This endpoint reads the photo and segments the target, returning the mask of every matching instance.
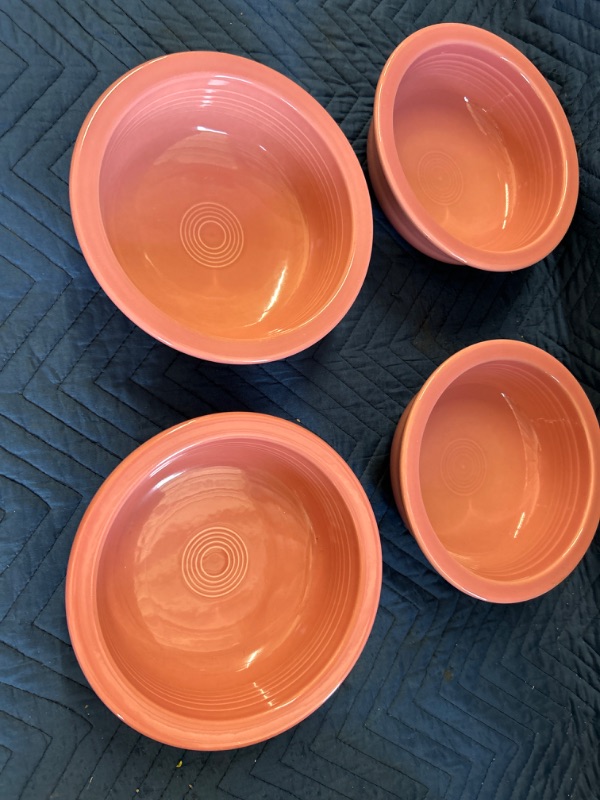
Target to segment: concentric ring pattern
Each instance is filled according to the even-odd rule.
[[[190,257],[203,266],[217,269],[226,267],[234,263],[241,253],[244,245],[244,232],[238,217],[224,205],[213,202],[202,202],[192,206],[183,216],[180,227],[180,236],[183,246]]]
[[[235,531],[224,527],[214,527],[200,532],[190,540],[183,553],[182,560],[182,574],[187,585],[195,592],[205,597],[216,598],[223,597],[236,589],[243,580],[248,568],[248,552],[243,540]]]

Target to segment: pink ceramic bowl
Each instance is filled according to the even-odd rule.
[[[400,234],[416,248],[437,260],[495,271],[515,270],[532,265],[549,254],[565,235],[574,213],[578,192],[578,163],[573,137],[563,110],[549,84],[525,56],[498,36],[473,26],[451,23],[431,26],[414,33],[398,46],[384,67],[376,90],[373,119],[368,140],[369,175],[381,207]]]
[[[293,726],[319,707],[346,677],[360,655],[374,621],[381,587],[381,550],[377,526],[368,500],[353,472],[325,442],[296,424],[257,413],[224,413],[194,419],[158,435],[131,454],[106,480],[87,510],[74,541],[67,572],[66,603],[69,630],[76,657],[95,692],[120,719],[143,734],[175,747],[204,750],[236,748],[267,739]]]
[[[515,602],[530,599],[553,588],[575,568],[586,551],[598,526],[600,511],[600,433],[594,411],[580,385],[562,364],[541,349],[519,341],[497,340],[476,344],[453,355],[433,373],[402,415],[393,442],[391,457],[392,486],[400,513],[429,561],[447,581],[471,596],[494,602]]]
[[[166,56],[140,65],[108,88],[92,108],[76,141],[70,176],[70,195],[74,226],[84,255],[101,286],[127,316],[154,337],[181,351],[214,361],[233,363],[263,362],[288,356],[318,341],[340,321],[353,302],[364,281],[372,246],[372,214],[366,180],[347,138],[323,107],[295,83],[273,70],[245,58],[214,52],[188,52]]]

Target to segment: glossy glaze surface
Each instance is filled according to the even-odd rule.
[[[407,38],[392,54],[381,75],[376,95],[369,160],[374,188],[386,213],[402,235],[429,255],[457,263],[465,263],[485,269],[504,270],[526,267],[548,254],[563,236],[573,215],[578,190],[577,157],[566,117],[545,79],[522,54],[495,35],[469,25],[443,24],[426,28]]]
[[[169,56],[147,63],[123,77],[101,97],[84,124],[75,149],[71,177],[71,197],[76,230],[88,262],[115,302],[147,331],[188,352],[221,361],[260,361],[287,355],[317,340],[333,327],[349,307],[362,284],[370,256],[372,226],[368,193],[358,162],[340,129],[319,104],[285,77],[257,63],[220,53],[188,53]]]
[[[431,377],[405,413],[397,432],[392,453],[392,478],[398,504],[406,522],[432,562],[447,579],[466,592],[485,599],[506,602],[528,599],[553,587],[574,568],[585,551],[597,527],[600,510],[600,493],[597,470],[600,453],[600,435],[593,411],[581,388],[561,364],[544,352],[524,343],[495,341],[475,345],[453,356]],[[414,458],[413,474],[406,473]]]
[[[297,426],[260,415],[228,414],[199,419],[157,437],[131,456],[103,486],[80,528],[69,567],[68,619],[77,655],[94,688],[111,708],[133,727],[164,742],[200,749],[220,749],[251,743],[279,732],[313,711],[343,679],[360,653],[377,608],[381,570],[379,539],[368,501],[350,470],[328,446]],[[115,505],[108,518],[103,507],[109,497]],[[93,587],[85,585],[93,574]]]

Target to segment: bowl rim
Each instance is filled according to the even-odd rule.
[[[145,62],[127,72],[106,88],[87,114],[76,140],[70,166],[69,195],[73,224],[82,253],[98,283],[117,307],[139,327],[159,341],[187,354],[215,362],[236,364],[269,362],[292,355],[318,342],[340,322],[355,301],[366,277],[372,249],[373,229],[372,208],[365,176],[352,146],[338,124],[324,107],[296,82],[270,67],[248,58],[223,52],[192,51],[168,54]],[[325,305],[309,319],[295,328],[272,337],[265,336],[250,340],[213,336],[190,330],[150,302],[121,268],[105,232],[99,197],[99,186],[103,155],[112,135],[132,104],[159,84],[194,73],[215,74],[254,83],[304,117],[312,127],[337,163],[352,212],[350,253],[345,272],[336,290]]]
[[[557,359],[537,346],[519,340],[495,339],[468,346],[452,355],[435,370],[412,400],[405,418],[399,421],[399,441],[393,454],[392,473],[406,521],[427,559],[444,578],[460,590],[476,598],[498,603],[519,602],[531,599],[552,589],[571,573],[586,552],[596,532],[600,515],[600,488],[598,472],[600,461],[600,431],[595,413],[585,392],[571,372]],[[580,526],[568,551],[547,568],[531,577],[507,581],[480,576],[460,564],[442,544],[429,520],[420,489],[419,467],[421,442],[433,408],[446,390],[456,379],[471,369],[495,361],[510,361],[545,372],[561,385],[585,433],[590,459],[591,478],[585,510],[580,521]]]
[[[454,261],[489,271],[510,271],[528,267],[549,255],[564,237],[573,218],[578,197],[579,183],[578,159],[573,134],[563,108],[545,77],[523,53],[503,38],[485,29],[462,23],[439,23],[417,30],[400,43],[389,57],[380,75],[375,92],[373,122],[376,151],[383,173],[396,201],[413,225],[436,247]],[[496,54],[512,69],[524,77],[545,108],[559,140],[563,159],[563,183],[560,207],[550,223],[538,237],[523,247],[497,252],[469,245],[447,231],[430,217],[407,180],[394,144],[393,115],[395,97],[400,82],[415,60],[430,49],[458,44],[469,44]]]
[[[123,460],[101,485],[88,507],[77,530],[68,562],[65,593],[67,623],[71,642],[81,669],[96,694],[119,719],[142,734],[169,745],[197,750],[225,750],[254,744],[275,736],[300,722],[323,704],[345,679],[357,661],[370,634],[378,607],[382,576],[382,557],[379,531],[371,505],[356,475],[336,451],[320,437],[295,423],[268,415],[251,412],[223,412],[193,419],[165,430],[144,443]],[[178,454],[197,447],[240,437],[259,443],[274,443],[307,459],[332,481],[356,523],[356,538],[360,560],[359,580],[351,619],[343,639],[319,674],[311,678],[302,695],[266,714],[240,715],[237,722],[206,721],[199,730],[199,720],[162,709],[142,694],[122,676],[106,648],[95,604],[97,577],[104,542],[120,508],[152,471]]]

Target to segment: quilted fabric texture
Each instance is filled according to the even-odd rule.
[[[595,0],[132,0],[2,0],[0,13],[0,796],[6,800],[158,798],[270,800],[547,799],[600,797],[600,543],[597,536],[581,565],[563,584],[539,600],[511,606],[488,605],[460,594],[430,568],[396,513],[389,484],[388,456],[394,428],[403,409],[435,367],[451,353],[483,338],[509,337],[535,343],[557,357],[578,377],[597,411],[600,402],[600,8]],[[439,264],[415,252],[394,232],[374,200],[375,239],[371,266],[361,294],[343,322],[319,344],[288,360],[257,367],[226,367],[192,359],[154,341],[126,319],[99,288],[82,257],[73,231],[68,200],[68,172],[73,143],[86,113],[100,93],[123,72],[160,54],[193,49],[221,50],[251,57],[291,77],[322,103],[343,128],[363,165],[375,86],[383,64],[397,43],[417,28],[439,21],[463,21],[493,30],[521,49],[552,83],[572,125],[580,159],[581,194],[572,228],[555,252],[533,268],[512,274],[491,274]],[[372,502],[383,540],[384,578],[379,614],[362,658],[343,685],[325,705],[296,728],[264,744],[232,753],[183,752],[146,739],[122,724],[93,694],[75,661],[65,623],[64,580],[71,543],[84,510],[104,478],[134,448],[168,426],[201,414],[246,409],[295,419],[330,443],[354,469]]]

